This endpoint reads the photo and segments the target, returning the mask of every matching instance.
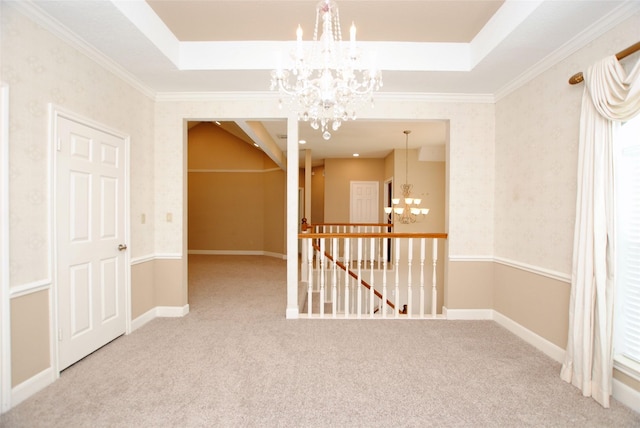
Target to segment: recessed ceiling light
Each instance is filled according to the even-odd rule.
[[[359,153],[355,153],[354,152],[353,157],[359,157]]]
[[[255,143],[252,144],[256,147],[259,147],[259,144]]]
[[[214,122],[214,123],[219,126],[221,126],[221,122],[217,121]]]
[[[306,140],[299,140],[299,144],[303,145],[306,144]]]

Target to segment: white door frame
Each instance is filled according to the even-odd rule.
[[[9,271],[10,266],[9,259],[9,140],[9,87],[3,81],[0,86],[0,207],[0,256],[0,356],[2,363],[0,367],[0,414],[8,411],[11,407],[11,363],[10,308],[9,285],[10,276]]]
[[[52,259],[51,264],[53,272],[50,307],[50,329],[51,358],[52,366],[56,379],[60,376],[58,350],[58,303],[57,299],[58,291],[57,281],[58,277],[57,266],[58,259],[57,254],[57,242],[58,238],[56,229],[57,219],[57,154],[58,134],[57,123],[60,118],[64,118],[115,136],[124,140],[125,147],[124,184],[125,193],[124,198],[124,217],[125,241],[130,249],[124,253],[125,261],[124,265],[125,271],[125,334],[129,334],[131,330],[131,266],[130,261],[131,257],[130,210],[130,137],[127,135],[98,122],[79,115],[56,105],[49,104],[50,130],[50,147],[52,154],[51,159],[52,165],[50,169],[52,186],[51,221],[52,229],[51,249]]]

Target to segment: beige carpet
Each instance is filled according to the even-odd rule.
[[[373,427],[378,426],[401,427],[640,427],[640,416],[614,401],[611,409],[604,409],[559,378],[560,365],[491,321],[285,320],[285,261],[264,257],[190,256],[190,314],[181,319],[156,319],[128,336],[121,337],[63,372],[58,381],[1,417],[2,427]]]

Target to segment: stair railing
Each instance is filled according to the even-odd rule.
[[[394,319],[406,314],[406,318],[435,318],[437,314],[437,263],[438,241],[448,238],[446,233],[393,233],[383,232],[355,233],[333,232],[325,233],[305,232],[298,235],[302,242],[302,281],[306,282],[307,296],[307,317],[325,317],[325,303],[331,303],[331,317],[360,318],[368,313],[369,317],[387,318],[389,307]],[[426,277],[427,243],[431,239],[431,312],[426,314],[427,294],[425,287]],[[319,304],[318,314],[313,312],[313,292],[318,294]],[[393,288],[388,289],[388,275],[393,272]],[[419,294],[414,288],[414,277],[418,279]],[[368,280],[363,279],[363,270],[370,275]],[[407,301],[405,305],[398,304],[402,296]],[[414,297],[419,300],[414,310]],[[369,292],[363,296],[364,288]],[[382,291],[375,288],[381,285]],[[414,264],[414,259],[420,262]]]

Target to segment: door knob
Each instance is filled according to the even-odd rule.
[[[121,251],[123,251],[127,249],[127,246],[124,244],[119,244],[118,246],[118,250]]]

